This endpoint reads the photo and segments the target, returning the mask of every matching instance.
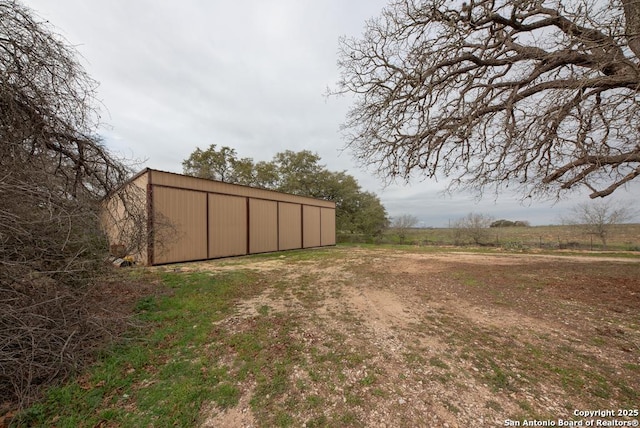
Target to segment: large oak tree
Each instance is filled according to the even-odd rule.
[[[356,94],[344,126],[346,138],[357,159],[386,178],[448,177],[453,186],[476,189],[515,187],[525,196],[559,196],[568,190],[587,187],[592,198],[606,196],[640,175],[640,105],[638,95],[640,80],[640,2],[633,0],[549,0],[473,0],[466,4],[456,0],[395,0],[375,19],[368,21],[362,37],[342,39],[339,60],[341,77],[334,92]]]
[[[317,154],[307,150],[297,152],[286,150],[275,154],[272,160],[255,162],[250,158],[237,158],[235,149],[225,146],[219,148],[213,143],[205,151],[197,147],[183,163],[183,171],[187,175],[262,188],[298,195],[334,201],[336,205],[336,228],[338,232],[355,233],[370,235],[379,235],[388,223],[386,210],[376,195],[362,190],[356,179],[344,171],[338,172],[329,171],[320,163],[321,159]]]

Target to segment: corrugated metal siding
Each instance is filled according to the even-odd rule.
[[[251,197],[253,198],[304,204],[331,208],[335,208],[335,203],[327,201],[306,197],[292,195],[269,190],[253,188],[247,186],[237,185],[187,176],[162,171],[152,170],[152,184],[195,190],[241,196]]]
[[[321,246],[320,221],[320,208],[318,207],[303,205],[303,248],[314,247]]]
[[[278,206],[279,211],[278,216],[279,228],[278,226],[279,240],[279,250],[297,249],[302,248],[302,216],[301,205],[299,204],[280,202]]]
[[[335,209],[321,208],[321,239],[320,246],[334,245],[336,244],[335,225]]]
[[[122,245],[127,234],[146,237],[145,230],[151,230],[149,241],[139,240],[142,244],[139,249],[131,252],[140,263],[153,264],[171,263],[264,252],[328,245],[335,245],[335,203],[326,201],[207,180],[154,170],[146,169],[137,175],[119,191],[134,191],[140,195],[139,203],[143,212],[149,214],[145,225],[136,225],[137,233],[128,232],[133,221],[121,218],[125,213],[116,197],[104,202],[103,225],[109,237],[110,245]]]
[[[208,214],[209,218],[209,258],[214,258],[247,254],[247,199],[243,197],[232,196],[213,194],[209,194],[209,210]]]
[[[174,225],[175,231],[174,235],[164,245],[155,238],[153,244],[153,264],[170,263],[174,262],[207,259],[207,217],[206,212],[207,194],[194,191],[153,186],[152,192],[153,204],[153,216],[157,214],[163,216]]]
[[[273,201],[269,201],[258,199],[249,199],[249,253],[256,253],[278,251],[278,225],[277,221],[278,213],[278,203]]]
[[[117,191],[112,197],[105,201],[104,209],[101,215],[102,225],[108,238],[110,245],[116,249],[121,248],[138,263],[147,263],[147,213],[146,209],[148,173],[145,172],[136,177]],[[144,224],[136,224],[136,219],[128,215],[121,197],[130,205],[130,209],[141,215],[137,220],[142,220]]]

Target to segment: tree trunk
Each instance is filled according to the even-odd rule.
[[[638,59],[640,59],[640,0],[623,0],[624,13],[626,21],[626,33],[628,41],[628,45]]]

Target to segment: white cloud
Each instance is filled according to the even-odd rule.
[[[99,97],[108,109],[102,134],[108,147],[121,155],[146,161],[145,166],[181,173],[181,162],[198,146],[203,148],[212,143],[234,147],[239,155],[266,161],[279,151],[308,149],[317,152],[330,170],[346,170],[357,178],[363,188],[378,193],[391,215],[409,213],[418,216],[426,225],[440,226],[471,211],[484,212],[503,218],[528,220],[535,224],[557,223],[558,213],[573,201],[564,202],[554,207],[548,203],[534,203],[524,207],[519,204],[517,195],[505,195],[494,201],[491,196],[479,203],[464,193],[444,198],[440,193],[444,184],[418,180],[410,187],[395,185],[386,188],[368,172],[358,169],[349,152],[341,153],[344,144],[338,131],[349,104],[349,97],[326,99],[322,94],[339,78],[336,64],[339,36],[360,36],[366,19],[378,15],[386,1],[380,0],[240,0],[232,2],[195,0],[170,1],[136,0],[28,0],[27,5],[53,24],[84,57],[86,69],[100,83]]]

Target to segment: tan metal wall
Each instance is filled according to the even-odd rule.
[[[209,249],[208,258],[213,258],[242,255],[247,254],[247,198],[235,196],[213,194],[209,194],[208,217],[209,215]]]
[[[279,250],[297,249],[302,248],[302,209],[300,204],[296,204],[283,202],[278,202],[278,228],[279,238],[278,240]]]
[[[304,205],[303,208],[303,248],[316,247],[321,245],[320,232],[320,209],[319,207]]]
[[[277,220],[278,214],[278,203],[274,201],[263,200],[259,199],[249,199],[249,253],[256,253],[278,251],[278,224]]]
[[[335,215],[335,209],[325,208],[320,208],[321,212],[321,234],[320,245],[322,246],[335,245],[336,243],[335,224],[336,226]]]
[[[140,263],[153,265],[301,248],[335,245],[335,203],[327,201],[184,176],[150,169],[146,169],[137,175],[119,191],[132,191],[139,196],[139,206],[147,216],[147,225],[134,225],[138,233],[130,232],[133,222],[123,218],[126,214],[118,200],[112,197],[104,202],[103,226],[109,237],[110,244],[132,248],[126,241],[126,235],[142,235],[144,239],[137,239],[142,245],[129,253]],[[148,241],[146,231],[151,230]]]
[[[226,194],[249,197],[268,200],[305,204],[330,208],[335,208],[334,202],[283,193],[270,190],[254,188],[246,186],[232,184],[209,180],[160,171],[154,170],[149,170],[151,173],[151,184],[181,188],[185,189],[205,191],[205,192]]]
[[[147,263],[147,230],[148,226],[147,195],[148,173],[137,176],[117,191],[108,199],[104,203],[101,215],[101,223],[108,238],[113,255],[122,251],[139,263]],[[125,209],[125,202],[129,206]]]
[[[157,237],[154,237],[153,246],[153,264],[157,264],[207,259],[207,217],[206,212],[207,194],[202,192],[154,186],[152,190],[153,218],[157,215],[163,216],[174,225],[175,231],[170,244],[162,246]]]

